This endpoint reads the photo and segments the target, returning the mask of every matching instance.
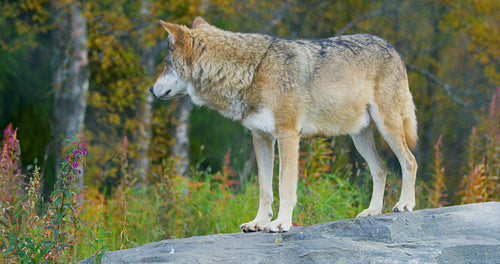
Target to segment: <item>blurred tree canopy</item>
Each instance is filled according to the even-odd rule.
[[[151,163],[148,175],[158,174],[161,163],[172,155],[169,148],[173,143],[172,130],[177,123],[172,114],[178,105],[177,101],[152,101],[150,121],[146,121],[141,117],[148,105],[147,90],[161,70],[167,34],[156,22],[161,19],[174,23],[190,25],[196,16],[202,16],[211,23],[227,30],[273,34],[291,38],[324,38],[342,34],[368,33],[380,36],[390,41],[404,57],[410,78],[410,86],[417,108],[420,139],[417,154],[420,168],[419,177],[428,178],[431,172],[432,146],[443,133],[444,164],[447,174],[446,182],[452,193],[463,174],[467,158],[464,154],[472,127],[484,118],[492,95],[500,84],[500,2],[495,0],[474,1],[470,0],[373,1],[363,0],[332,1],[206,0],[165,1],[153,0],[85,0],[82,9],[87,20],[90,81],[84,130],[88,136],[90,145],[85,184],[108,188],[121,177],[116,165],[119,146],[125,136],[129,139],[132,164],[136,166],[141,155],[141,138],[145,129],[151,129],[148,157]],[[10,123],[20,127],[19,133],[25,165],[44,162],[50,135],[53,90],[52,83],[51,32],[54,28],[49,0],[25,0],[21,1],[0,1],[0,32],[0,128]],[[190,134],[192,163],[202,168],[221,169],[224,154],[230,149],[233,166],[241,173],[252,158],[252,147],[249,132],[242,127],[205,108],[194,108],[191,117]],[[154,61],[154,73],[149,72],[144,62],[144,50],[149,50]],[[340,146],[351,147],[350,139],[343,137]]]

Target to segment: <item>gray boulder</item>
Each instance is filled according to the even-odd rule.
[[[394,213],[365,218],[349,219],[303,227],[293,227],[290,232],[280,234],[252,233],[242,233],[202,236],[183,239],[175,239],[146,244],[139,247],[107,253],[101,263],[500,263],[500,202],[472,204],[400,213]],[[90,258],[79,263],[92,263]]]

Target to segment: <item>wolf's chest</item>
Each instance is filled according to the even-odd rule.
[[[258,111],[250,114],[242,120],[242,124],[246,127],[251,130],[257,130],[271,134],[274,134],[275,130],[275,123],[274,116],[272,112],[269,108],[264,107]]]
[[[239,99],[229,99],[222,97],[217,97],[203,96],[198,94],[193,85],[189,85],[187,90],[194,104],[201,106],[205,105],[210,108],[217,111],[225,117],[230,119],[239,121],[242,120],[246,107],[246,105],[243,100]]]

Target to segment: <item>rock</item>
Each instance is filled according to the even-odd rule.
[[[387,214],[365,218],[349,219],[303,227],[293,227],[290,232],[280,234],[252,233],[242,233],[202,236],[183,239],[175,239],[146,244],[136,248],[110,252],[103,258],[102,263],[275,263],[500,263],[500,202],[472,204],[408,212]],[[88,259],[79,263],[91,263]]]

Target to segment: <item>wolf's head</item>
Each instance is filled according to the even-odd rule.
[[[190,44],[190,29],[184,26],[168,23],[160,20],[160,23],[169,34],[168,41],[167,55],[165,57],[165,67],[163,72],[157,79],[153,86],[150,87],[150,91],[157,97],[161,99],[167,99],[186,94],[188,88],[191,84],[187,81],[179,74],[177,69],[186,64],[191,59],[185,56],[189,54]],[[192,27],[193,29],[203,24],[209,24],[199,16],[194,21]]]
[[[161,99],[168,99],[173,97],[182,95],[186,94],[187,88],[190,84],[179,75],[172,65],[171,56],[168,51],[165,60],[165,66],[163,71],[161,75],[157,79],[155,83],[150,87],[150,91],[157,97]]]

